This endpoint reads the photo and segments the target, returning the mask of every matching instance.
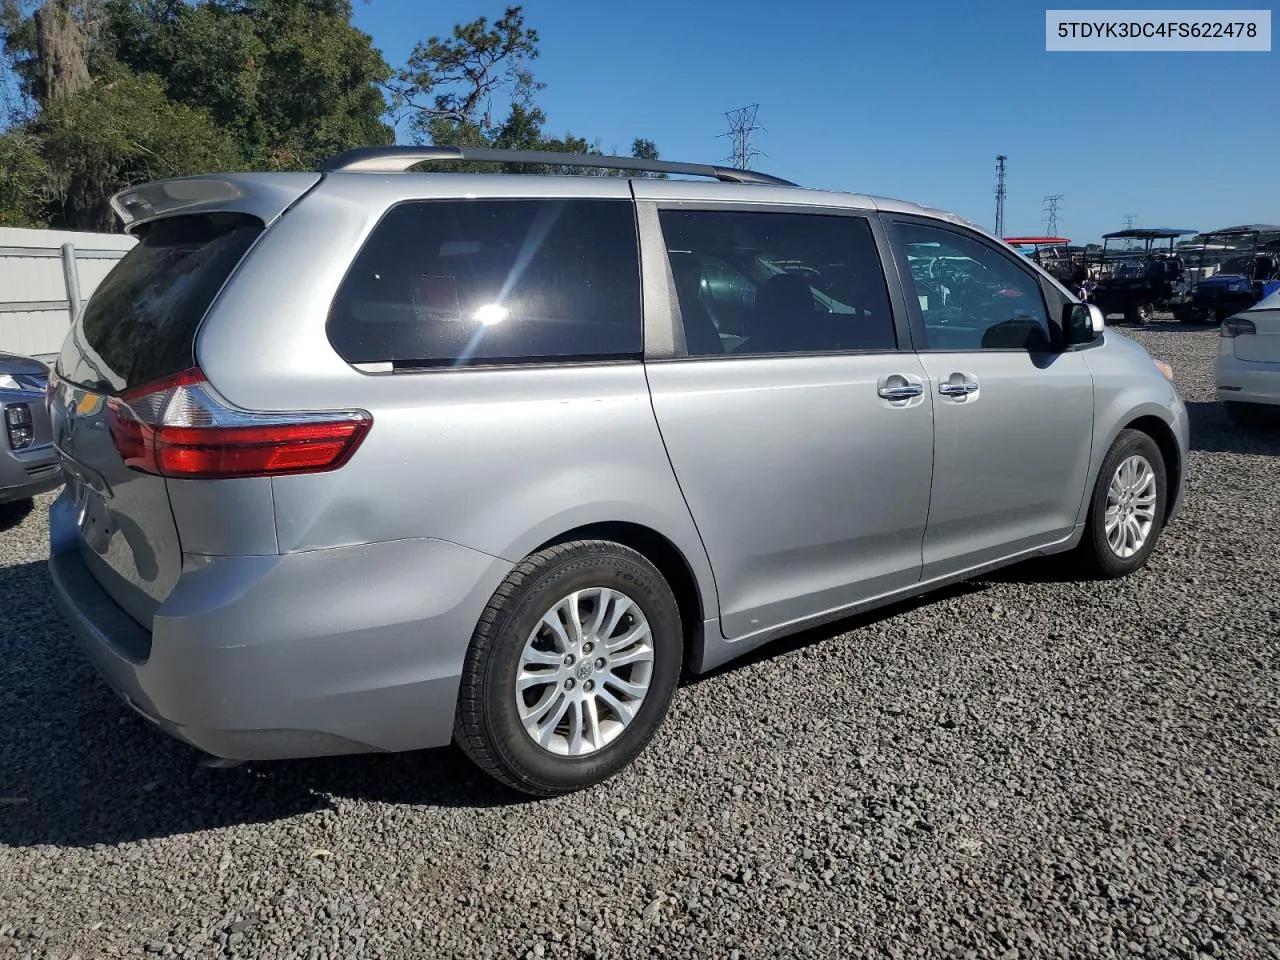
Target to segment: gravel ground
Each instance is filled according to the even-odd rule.
[[[798,638],[681,689],[666,727],[635,767],[597,790],[552,801],[528,802],[493,787],[453,751],[214,769],[122,709],[73,649],[52,608],[45,570],[47,497],[0,539],[0,957],[60,958],[126,955],[276,957],[1038,957],[1280,957],[1280,639],[1280,433],[1245,435],[1212,402],[1214,332],[1155,326],[1134,334],[1173,366],[1194,421],[1189,506],[1142,573],[1118,583],[1062,583],[1051,563],[1027,566],[819,634]]]

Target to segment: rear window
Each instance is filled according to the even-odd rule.
[[[635,217],[631,201],[570,199],[412,201],[392,208],[375,228],[341,285],[328,320],[328,335],[336,351],[350,363],[392,362],[402,366],[447,366],[576,360],[639,359],[643,348],[640,284]]]
[[[58,366],[63,376],[92,389],[113,393],[150,382],[188,368],[194,363],[194,342],[198,326],[218,292],[263,228],[262,221],[243,214],[219,214],[170,217],[144,227],[138,243],[124,256],[93,293],[63,349]]]

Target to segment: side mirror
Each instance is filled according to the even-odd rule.
[[[1100,308],[1093,304],[1081,303],[1069,303],[1064,306],[1063,317],[1063,328],[1067,347],[1092,343],[1102,336],[1105,329],[1105,316]]]

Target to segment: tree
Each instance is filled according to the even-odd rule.
[[[110,195],[125,186],[143,181],[236,168],[244,164],[234,141],[203,111],[168,100],[158,77],[128,76],[118,79],[102,79],[46,109],[31,128],[39,140],[52,194],[52,220],[58,225],[74,229],[108,231],[119,228],[109,204]]]
[[[470,146],[597,155],[602,153],[598,140],[591,141],[567,131],[563,137],[548,136],[544,130],[546,115],[535,103],[536,94],[546,87],[531,74],[530,63],[539,57],[537,31],[525,25],[522,6],[511,6],[491,26],[486,16],[455,26],[449,38],[434,36],[414,47],[407,64],[388,85],[393,116],[407,120],[410,134],[417,142],[451,146]],[[526,173],[602,173],[608,175],[626,175],[626,171],[549,165],[507,165],[503,170]],[[652,140],[634,139],[631,156],[655,160],[659,153]],[[430,169],[442,171],[484,170],[492,165],[469,163],[433,163]],[[495,104],[506,111],[505,119],[494,120]]]
[[[469,23],[454,26],[450,39],[434,36],[415,46],[405,67],[397,72],[394,83],[387,86],[392,97],[392,110],[397,116],[409,115],[411,132],[420,141],[428,137],[435,143],[433,128],[443,123],[460,128],[470,125],[492,130],[492,100],[496,96],[515,106],[531,109],[533,97],[544,85],[534,80],[527,63],[538,58],[538,32],[525,26],[522,7],[509,7],[491,27],[484,15]]]
[[[207,110],[217,125],[231,132],[246,160],[253,166],[274,169],[313,169],[321,160],[350,146],[394,143],[394,132],[382,119],[387,107],[380,89],[392,72],[368,35],[352,26],[349,0],[202,0],[191,6],[174,0],[108,0],[107,31],[115,58],[132,71],[153,73],[163,79],[170,99]]]
[[[352,0],[0,0],[0,35],[5,63],[23,99],[0,138],[0,223],[37,222],[82,229],[116,229],[107,198],[126,185],[149,179],[233,169],[313,169],[325,158],[353,146],[394,143],[395,135],[385,118],[405,119],[415,141],[599,155],[599,142],[572,134],[550,136],[535,97],[543,88],[529,67],[539,56],[537,32],[526,25],[521,6],[512,6],[493,22],[482,16],[417,45],[403,69],[393,72],[368,36],[351,25]],[[634,156],[657,157],[652,140],[635,139]],[[552,163],[535,169],[548,172],[586,172]]]
[[[0,227],[35,227],[45,225],[46,215],[48,170],[39,149],[39,141],[26,131],[19,129],[0,134]]]

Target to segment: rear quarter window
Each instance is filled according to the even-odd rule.
[[[265,226],[259,219],[237,213],[173,216],[142,227],[138,241],[97,287],[65,343],[57,365],[62,374],[72,381],[100,391],[117,392],[171,375],[193,365],[196,332],[212,301]]]
[[[640,359],[643,348],[638,242],[633,204],[628,200],[516,199],[417,201],[396,205],[383,217],[355,259],[334,300],[326,328],[332,345],[348,363],[390,362],[404,366],[459,366],[533,362]]]

